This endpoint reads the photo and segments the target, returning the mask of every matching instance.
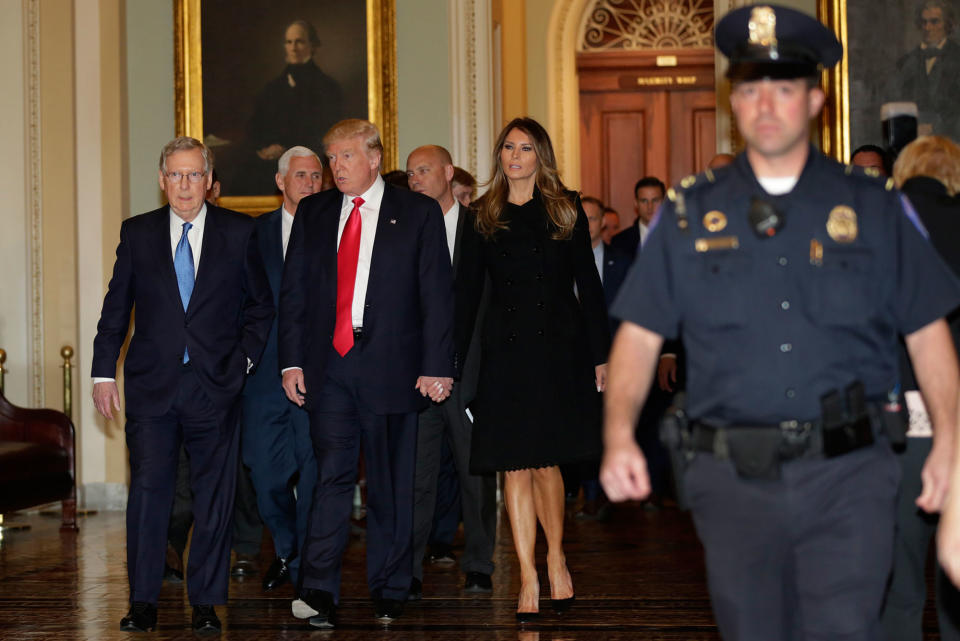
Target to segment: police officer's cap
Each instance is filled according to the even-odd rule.
[[[715,26],[715,39],[718,49],[730,59],[730,65],[727,75],[731,80],[786,79],[817,76],[822,68],[830,68],[842,58],[843,48],[833,33],[819,21],[805,13],[777,5],[750,5],[730,11]]]

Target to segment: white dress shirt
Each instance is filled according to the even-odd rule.
[[[285,258],[288,246],[294,218],[293,214],[291,214],[282,206],[281,220],[282,246],[283,257]]]
[[[193,257],[195,278],[198,271],[207,210],[205,202],[192,222],[192,226],[187,234]],[[183,220],[168,207],[171,250],[171,254],[175,261],[176,248],[180,241],[183,231]],[[93,377],[93,383],[116,381],[115,378],[101,377]]]
[[[460,203],[455,199],[453,205],[447,212],[444,212],[444,222],[446,234],[446,239],[452,264],[454,254],[457,226],[460,213]]]
[[[603,268],[604,254],[604,244],[601,242],[592,248],[596,267],[600,277],[601,283],[603,282],[604,272]]]
[[[638,221],[640,242],[641,248],[644,243],[648,234],[649,229],[647,225],[641,221]]]
[[[354,327],[359,328],[363,326],[363,318],[371,261],[379,215],[385,184],[382,178],[378,175],[370,188],[360,196],[364,201],[360,208],[361,222],[361,233],[358,260],[352,305],[352,322]],[[338,247],[346,223],[354,206],[352,197],[344,193],[342,203],[338,231]]]

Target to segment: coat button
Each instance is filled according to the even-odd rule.
[[[539,247],[535,246],[534,246],[532,250],[534,254],[540,253],[539,252]]]
[[[542,273],[538,273],[536,276],[536,280],[538,281],[542,281],[544,279],[544,275]]]
[[[786,311],[790,309],[790,302],[785,300],[781,302],[780,307],[782,310]]]
[[[505,285],[510,286],[514,285],[513,284],[513,281],[510,279],[506,279],[505,281]]]
[[[537,304],[537,308],[541,310],[545,309],[545,303],[542,301],[538,301]]]
[[[544,336],[544,331],[542,328],[537,330],[537,335],[540,336]]]
[[[785,266],[788,264],[788,260],[786,257],[782,256],[778,258],[778,264],[781,266]]]
[[[785,396],[790,399],[791,399],[795,398],[796,394],[796,393],[795,389],[791,388],[787,388],[785,391]]]
[[[792,351],[792,344],[790,343],[784,343],[780,345],[780,351],[784,353],[788,353],[788,352]]]

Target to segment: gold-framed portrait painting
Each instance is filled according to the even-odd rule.
[[[844,59],[826,74],[828,99],[822,122],[822,142],[824,151],[842,161],[848,161],[851,152],[863,144],[884,145],[881,121],[881,105],[893,102],[914,102],[918,109],[918,134],[941,134],[960,141],[960,53],[960,0],[818,0],[818,13],[821,20],[834,30],[844,47]]]
[[[214,152],[217,175],[222,187],[221,206],[254,214],[276,208],[280,201],[274,180],[280,155],[291,146],[304,145],[322,155],[321,138],[330,126],[344,118],[368,118],[379,126],[384,144],[384,168],[397,166],[395,0],[278,0],[268,3],[257,0],[175,0],[176,133],[202,139]]]

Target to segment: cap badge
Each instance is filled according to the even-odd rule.
[[[829,236],[836,242],[844,244],[850,243],[854,241],[858,235],[857,216],[855,212],[851,207],[844,205],[838,205],[832,209],[829,215],[826,227]]]
[[[726,228],[727,224],[727,217],[722,212],[715,210],[711,210],[703,217],[703,226],[710,232],[719,232]]]
[[[752,9],[750,19],[748,24],[750,45],[768,49],[770,58],[775,60],[779,57],[777,48],[776,25],[776,15],[774,9],[768,6],[759,6]]]

